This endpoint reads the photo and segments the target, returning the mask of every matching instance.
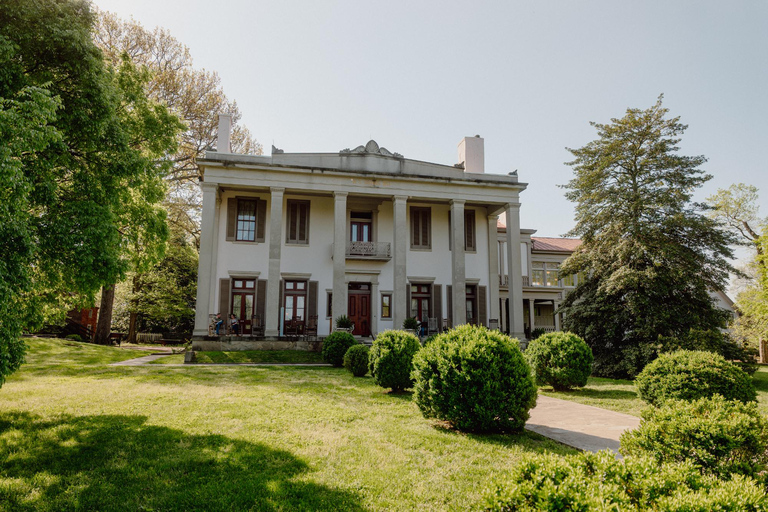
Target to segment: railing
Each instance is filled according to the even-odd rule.
[[[386,242],[371,242],[351,241],[346,244],[346,258],[378,259],[387,260],[391,259],[390,243]]]
[[[509,285],[509,276],[507,275],[499,275],[499,283],[501,287],[508,287]],[[522,276],[522,285],[526,287],[530,286],[530,281],[529,276]]]

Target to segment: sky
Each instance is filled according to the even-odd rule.
[[[457,162],[457,145],[462,137],[480,134],[485,140],[486,172],[504,174],[515,170],[528,187],[521,195],[521,227],[537,229],[537,236],[562,236],[574,227],[573,208],[559,187],[573,178],[568,147],[577,149],[597,137],[590,121],[606,123],[625,114],[627,108],[650,108],[662,93],[665,107],[689,127],[681,143],[681,154],[707,156],[703,169],[714,176],[694,197],[701,201],[719,189],[740,182],[756,185],[768,200],[768,175],[763,155],[768,143],[768,2],[762,1],[484,1],[390,1],[130,0],[93,0],[99,8],[139,22],[148,28],[163,27],[190,49],[196,67],[218,72],[226,95],[236,101],[243,115],[242,120],[268,152],[272,144],[288,152],[334,152],[364,144],[370,139],[407,158],[452,165]]]

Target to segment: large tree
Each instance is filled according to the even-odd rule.
[[[103,55],[92,41],[93,15],[88,2],[73,0],[30,0],[22,2],[0,2],[0,199],[0,381],[23,360],[23,344],[17,340],[23,328],[31,328],[40,323],[44,309],[61,297],[80,296],[91,300],[100,286],[119,280],[127,268],[125,240],[134,236],[120,230],[129,223],[133,233],[145,233],[164,221],[163,215],[151,202],[155,185],[164,171],[155,156],[173,150],[177,123],[164,106],[145,100],[141,72],[126,62],[112,70],[105,66]]]
[[[704,215],[707,206],[692,201],[692,193],[712,177],[699,168],[707,160],[702,156],[678,155],[680,137],[687,127],[679,122],[679,117],[668,118],[660,96],[655,105],[646,110],[628,109],[625,116],[605,124],[592,123],[600,137],[579,149],[568,149],[576,157],[570,163],[576,176],[564,187],[568,199],[576,203],[576,227],[568,234],[582,238],[582,246],[563,264],[562,273],[587,276],[563,302],[564,328],[583,336],[591,346],[595,357],[595,371],[601,375],[625,377],[634,375],[656,356],[661,338],[686,336],[692,329],[707,330],[724,327],[730,315],[715,306],[709,291],[723,289],[730,271],[734,271],[729,262],[734,237],[717,221]]]

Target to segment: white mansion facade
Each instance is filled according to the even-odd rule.
[[[322,337],[332,331],[334,318],[345,314],[354,322],[354,334],[367,337],[385,329],[400,328],[407,317],[415,317],[430,331],[470,322],[497,328],[523,340],[534,328],[559,329],[559,321],[552,312],[578,277],[560,278],[558,266],[578,244],[577,240],[535,238],[532,231],[519,229],[520,194],[526,187],[514,173],[504,175],[484,173],[484,141],[478,137],[466,137],[459,143],[458,165],[443,165],[407,159],[370,141],[366,145],[333,153],[287,153],[273,147],[271,156],[242,155],[220,150],[208,152],[199,165],[204,173],[202,226],[194,338],[200,340],[210,335],[211,318],[217,313],[237,316],[242,334],[268,339],[310,333]],[[230,116],[220,115],[219,148],[229,148]]]

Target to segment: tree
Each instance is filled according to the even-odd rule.
[[[700,169],[706,157],[678,155],[680,136],[687,127],[679,122],[679,117],[667,119],[661,95],[655,105],[647,110],[629,109],[623,118],[611,120],[610,124],[591,123],[597,130],[599,138],[578,149],[569,149],[575,158],[570,164],[576,176],[564,187],[568,199],[576,203],[576,226],[568,235],[582,237],[582,245],[562,266],[563,275],[582,273],[587,276],[563,302],[564,328],[581,336],[591,345],[595,358],[595,373],[603,375],[624,377],[636,375],[657,354],[660,337],[683,336],[692,329],[708,330],[725,326],[729,315],[716,307],[708,291],[724,288],[729,272],[734,271],[728,260],[733,257],[730,246],[735,239],[719,222],[704,215],[706,206],[692,201],[692,193],[711,177]]]
[[[87,1],[31,0],[0,3],[0,190],[0,374],[0,382],[23,361],[24,344],[18,340],[23,329],[40,325],[44,310],[63,296],[79,295],[91,300],[101,285],[115,282],[126,270],[124,221],[132,212],[145,211],[145,222],[162,222],[155,209],[138,201],[163,171],[152,155],[174,137],[165,123],[174,119],[162,105],[144,101],[130,81],[140,76],[127,64],[118,72],[106,68],[101,52],[92,43],[93,16]],[[129,224],[137,232],[144,232],[147,223]]]

